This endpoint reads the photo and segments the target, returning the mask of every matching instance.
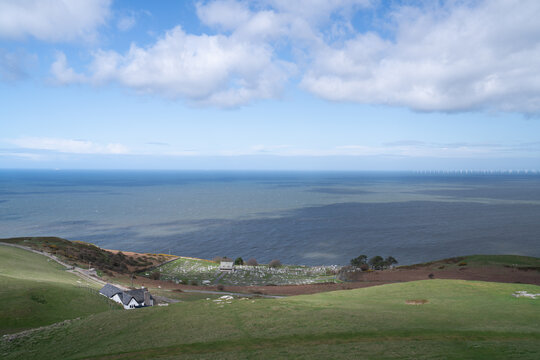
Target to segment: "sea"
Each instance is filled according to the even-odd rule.
[[[230,171],[130,171],[0,170],[0,237],[53,236],[93,243],[103,248],[150,253],[165,253],[210,259],[217,256],[256,258],[261,264],[277,258],[287,264],[322,265],[344,265],[359,254],[395,257],[401,265],[472,254],[512,254],[540,256],[540,173],[425,173],[403,172],[252,172]]]

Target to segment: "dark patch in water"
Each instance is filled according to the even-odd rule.
[[[522,186],[515,186],[503,188],[499,187],[488,187],[465,189],[452,189],[430,190],[421,190],[414,193],[421,194],[443,196],[459,199],[482,198],[500,200],[518,200],[525,201],[529,200],[536,201],[540,200],[540,187],[537,183],[532,186],[526,184]]]
[[[369,191],[358,189],[349,189],[339,188],[323,187],[319,187],[321,188],[316,188],[310,189],[307,191],[313,192],[329,194],[342,195],[356,195],[374,193]]]
[[[101,245],[135,251],[168,252],[189,256],[208,258],[215,256],[254,257],[265,263],[276,257],[285,263],[324,264],[346,264],[351,258],[360,254],[394,256],[403,264],[476,253],[501,254],[517,252],[540,257],[540,248],[537,238],[529,235],[540,233],[540,206],[530,205],[489,205],[465,203],[425,202],[411,202],[370,204],[348,203],[305,208],[285,213],[279,218],[263,218],[237,221],[217,220],[205,220],[197,223],[202,229],[192,232],[158,236],[144,237],[133,227],[76,238],[87,241],[98,241]],[[160,226],[164,224],[152,224],[149,226]],[[305,256],[314,252],[310,258]]]

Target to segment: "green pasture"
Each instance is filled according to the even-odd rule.
[[[96,293],[97,285],[88,283],[77,276],[66,271],[64,267],[41,255],[32,253],[21,249],[0,245],[0,334],[12,333],[61,321],[109,310],[109,301]]]
[[[192,359],[208,359],[218,357],[226,359],[269,358],[311,358],[426,359],[537,359],[540,355],[540,299],[514,298],[511,293],[521,290],[540,294],[540,287],[532,285],[477,282],[454,280],[426,280],[279,299],[234,299],[230,303],[205,300],[178,303],[167,307],[157,307],[128,311],[112,311],[89,316],[61,327],[37,332],[31,336],[0,345],[0,352],[7,359],[35,358],[38,354],[41,359],[71,358],[150,359],[154,358],[167,359],[181,358]],[[407,305],[406,300],[428,300],[424,305]]]
[[[469,267],[509,267],[530,269],[534,270],[534,268],[540,271],[540,258],[517,255],[467,255],[469,256],[458,257],[438,260],[424,263],[401,266],[398,268],[424,268],[441,269],[441,265],[445,268],[452,268],[468,266]]]
[[[534,267],[540,269],[540,258],[523,256],[515,255],[473,255],[469,256],[466,256],[464,260],[468,265],[477,266],[505,266],[528,267]]]

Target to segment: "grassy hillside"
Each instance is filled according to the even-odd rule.
[[[72,241],[56,237],[18,237],[16,238],[10,238],[0,239],[0,242],[22,245],[40,251],[47,252],[53,254],[63,261],[70,264],[85,268],[90,265],[95,268],[111,274],[113,273],[128,274],[144,270],[152,267],[174,257],[169,255],[161,254],[141,254],[142,256],[127,255],[121,252],[114,252],[105,250],[93,244],[79,241]]]
[[[107,300],[88,289],[89,285],[75,275],[65,271],[64,267],[45,257],[31,252],[7,246],[0,245],[0,305],[0,334],[11,333],[78,317],[109,310],[109,305]]]
[[[436,269],[443,265],[446,268],[467,266],[478,267],[482,266],[505,267],[511,267],[521,269],[540,270],[540,258],[516,255],[471,255],[467,256],[450,258],[418,264],[399,266],[398,268],[404,269],[425,268],[429,268]]]
[[[296,358],[303,359],[323,358],[342,359],[358,358],[373,359],[536,359],[540,357],[540,299],[518,298],[511,295],[517,290],[540,294],[540,287],[533,285],[455,280],[427,280],[277,299],[236,299],[229,301],[200,300],[129,311],[110,309],[106,299],[80,287],[82,281],[45,257],[15,248],[0,245],[0,334],[50,324],[66,319],[81,318],[63,325],[38,330],[10,341],[0,339],[0,358],[5,359],[79,359],[83,358],[198,359]],[[506,266],[517,262],[518,266],[536,267],[535,261],[521,258],[469,257],[465,260],[472,264],[495,263]]]
[[[465,256],[464,261],[470,266],[512,266],[518,268],[535,268],[540,270],[540,258],[515,255],[473,255],[469,256]]]
[[[515,298],[511,294],[518,289],[540,294],[540,287],[532,285],[471,282],[456,280],[426,280],[421,281],[279,299],[235,299],[229,303],[204,300],[130,311],[114,311],[90,316],[62,327],[38,332],[29,337],[0,345],[0,351],[6,359],[33,358],[39,354],[39,358],[115,358],[187,358],[208,359],[218,357],[225,359],[264,358],[328,358],[345,359],[362,357],[377,359],[412,358],[419,359],[444,358],[537,359],[540,354],[540,299]],[[424,305],[407,305],[408,300],[428,300]]]

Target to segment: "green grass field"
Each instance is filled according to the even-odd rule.
[[[441,265],[447,268],[454,268],[463,266],[476,267],[481,267],[488,266],[497,267],[501,266],[508,267],[534,269],[540,270],[540,258],[515,255],[468,255],[468,256],[444,259],[418,264],[401,266],[398,268],[425,268],[440,269]]]
[[[513,293],[521,290],[540,294],[540,287],[532,285],[478,282],[455,280],[428,280],[277,299],[236,299],[229,301],[198,300],[157,307],[126,311],[109,309],[103,302],[85,294],[76,285],[77,279],[43,257],[20,250],[0,247],[0,270],[3,288],[15,294],[11,299],[5,291],[1,294],[4,304],[1,315],[3,331],[11,329],[5,324],[18,320],[19,329],[44,324],[43,316],[48,315],[47,322],[76,317],[80,319],[61,326],[43,329],[11,341],[0,340],[0,358],[5,359],[77,359],[96,358],[119,359],[215,359],[299,358],[366,359],[536,359],[540,357],[540,299],[516,298]],[[46,303],[33,304],[32,295],[45,297]],[[426,300],[425,305],[408,305],[409,300]],[[52,304],[66,297],[71,299],[60,307]],[[82,306],[81,301],[97,302]],[[41,319],[39,323],[32,323],[34,318]],[[22,311],[21,317],[11,315]]]
[[[506,266],[525,267],[529,267],[540,268],[540,258],[531,257],[514,255],[473,255],[465,257],[464,261],[470,266]]]
[[[103,311],[109,310],[109,301],[96,293],[97,285],[88,284],[75,275],[65,271],[63,266],[43,256],[20,249],[0,245],[0,308],[0,334],[11,333],[27,329],[50,324],[67,319],[71,319]]]
[[[30,337],[17,340],[0,348],[6,359],[32,358],[38,354],[42,358],[131,358],[208,358],[242,359],[247,358],[356,358],[361,354],[363,358],[447,358],[536,359],[540,354],[540,300],[516,298],[511,295],[514,291],[521,290],[539,293],[540,287],[529,285],[458,281],[454,280],[427,280],[423,281],[279,299],[233,300],[230,305],[204,300],[130,311],[114,311],[93,315],[59,328],[39,332]],[[405,300],[424,299],[429,301],[424,305],[407,305]]]

